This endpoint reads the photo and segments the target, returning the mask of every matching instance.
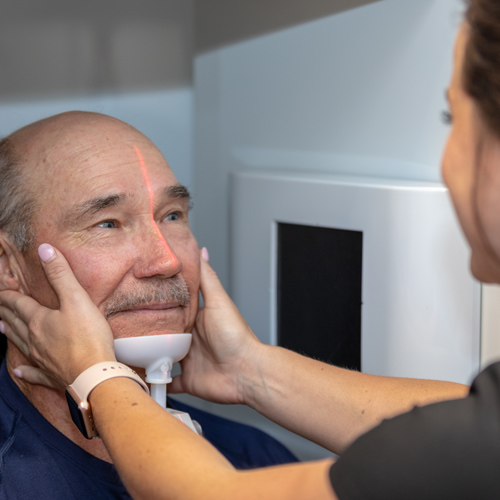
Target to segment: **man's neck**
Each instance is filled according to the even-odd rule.
[[[27,358],[15,347],[10,345],[7,352],[6,361],[7,369],[9,374],[15,383],[31,403],[40,413],[44,418],[64,435],[87,452],[96,457],[105,461],[112,463],[112,460],[103,443],[100,439],[87,440],[80,432],[73,422],[69,413],[67,402],[64,393],[58,390],[39,385],[32,385],[18,378],[14,375],[12,370],[18,366],[31,364]]]

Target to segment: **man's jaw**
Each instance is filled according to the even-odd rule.
[[[189,308],[174,303],[160,304],[141,304],[128,309],[117,311],[109,315],[107,319],[113,333],[115,339],[129,337],[182,333],[184,333],[187,325],[189,313]]]

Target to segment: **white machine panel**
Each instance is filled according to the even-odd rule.
[[[276,280],[277,230],[278,222],[359,231],[363,233],[361,339],[361,368],[363,372],[382,375],[428,378],[469,383],[478,370],[480,361],[480,285],[473,280],[468,270],[468,249],[453,212],[446,188],[440,184],[363,178],[350,178],[331,175],[280,171],[254,171],[231,174],[231,294],[236,304],[256,334],[266,343],[276,344]]]

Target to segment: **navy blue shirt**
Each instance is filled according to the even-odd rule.
[[[131,499],[119,477],[114,466],[91,455],[69,440],[46,420],[27,399],[11,379],[3,362],[0,371],[0,500],[86,500]],[[255,428],[224,419],[170,400],[168,405],[187,412],[202,426],[206,438],[223,453],[236,468],[242,469],[296,461],[295,457],[284,447],[271,437]]]

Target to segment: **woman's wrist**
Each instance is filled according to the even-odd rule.
[[[109,352],[99,353],[100,354],[95,353],[91,356],[87,357],[83,360],[77,363],[73,363],[68,375],[66,376],[64,381],[66,386],[71,384],[85,371],[93,366],[103,362],[116,362],[116,358],[114,354]]]
[[[273,363],[273,351],[275,347],[260,342],[256,342],[253,346],[252,352],[247,355],[238,372],[238,389],[239,399],[238,403],[246,405],[255,409],[259,405],[259,401],[264,397],[267,392],[267,384],[268,372]]]

